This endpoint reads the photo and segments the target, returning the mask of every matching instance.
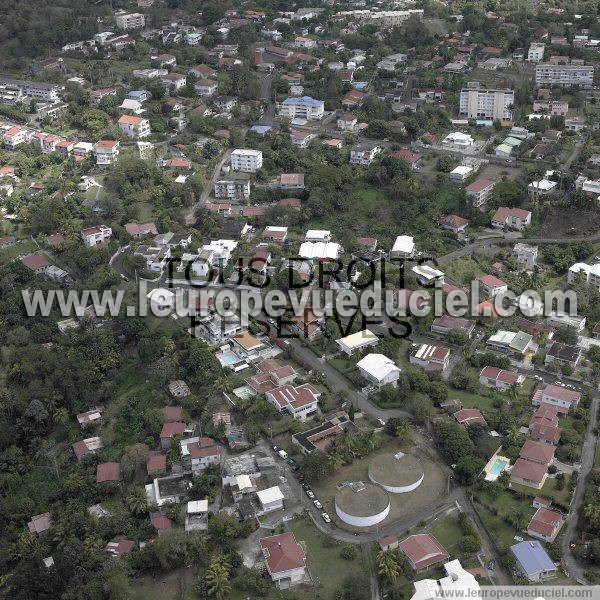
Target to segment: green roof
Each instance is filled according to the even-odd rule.
[[[508,154],[510,154],[512,151],[512,147],[504,143],[497,146],[495,150],[498,151]]]
[[[522,140],[512,137],[508,136],[504,141],[503,144],[505,144],[513,147],[518,146],[522,143]]]

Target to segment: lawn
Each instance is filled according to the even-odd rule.
[[[514,483],[510,484],[512,488],[530,496],[536,496],[538,495],[550,498],[559,502],[564,505],[569,505],[571,494],[569,486],[569,479],[568,475],[565,479],[564,489],[558,490],[556,486],[556,479],[548,477],[544,485],[541,490],[536,490],[532,488]]]
[[[448,394],[448,400],[456,399],[460,400],[464,408],[477,408],[481,410],[495,410],[492,404],[492,400],[490,398],[461,390],[450,388]]]
[[[22,255],[34,252],[37,249],[35,245],[29,238],[25,240],[20,240],[15,244],[0,251],[0,262],[6,263],[21,255]]]
[[[459,543],[463,534],[454,515],[448,515],[428,528],[428,530],[450,554],[457,554],[459,551]]]
[[[445,265],[444,271],[447,277],[457,285],[464,285],[484,274],[477,262],[470,258],[458,258]]]
[[[509,525],[500,518],[481,505],[477,504],[474,506],[479,516],[495,545],[500,549],[507,548],[515,543],[514,536],[518,534],[517,530],[513,527]]]
[[[294,534],[299,543],[304,545],[306,552],[309,571],[316,585],[315,591],[326,599],[333,599],[337,590],[341,587],[343,581],[348,575],[369,569],[363,561],[361,550],[357,546],[357,557],[352,560],[343,559],[340,554],[344,544],[337,544],[318,531],[312,522],[307,518],[299,518],[292,521],[289,528]]]

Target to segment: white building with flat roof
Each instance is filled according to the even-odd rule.
[[[341,351],[347,355],[351,355],[355,352],[371,346],[376,346],[380,339],[372,332],[368,329],[366,329],[336,340],[336,343]]]
[[[420,580],[413,583],[415,591],[410,600],[438,600],[454,598],[474,598],[478,597],[480,587],[474,575],[464,569],[458,559],[445,563],[444,568],[447,575],[439,580],[427,579]]]
[[[585,263],[576,263],[570,267],[567,276],[567,280],[569,284],[573,284],[581,280],[586,284],[598,288],[600,291],[600,263],[594,264],[593,265]]]
[[[284,495],[283,494],[278,486],[273,486],[273,487],[257,491],[256,494],[264,513],[269,512],[283,508]]]
[[[402,235],[397,237],[391,250],[390,255],[391,258],[410,258],[414,255],[415,248],[414,237],[406,235]]]
[[[460,115],[465,116],[470,119],[481,119],[508,120],[512,118],[512,105],[514,105],[514,90],[487,89],[481,88],[477,85],[460,90],[459,111]]]
[[[357,364],[360,373],[369,383],[377,388],[390,384],[395,386],[400,376],[401,371],[399,367],[395,364],[393,360],[382,354],[372,353],[362,358]]]
[[[527,58],[528,62],[540,62],[543,58],[545,50],[545,44],[541,43],[532,43],[529,48]]]
[[[256,173],[256,171],[262,167],[263,161],[262,151],[250,149],[235,149],[231,155],[231,169],[234,171],[238,171],[250,173]]]

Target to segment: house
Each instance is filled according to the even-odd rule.
[[[544,508],[549,509],[552,504],[552,500],[539,496],[535,496],[532,502],[533,509],[534,508]]]
[[[267,569],[272,579],[279,588],[284,584],[292,585],[301,581],[305,577],[306,561],[306,557],[303,547],[297,542],[293,533],[288,532],[282,534],[261,538],[259,542],[263,556],[265,557]]]
[[[543,465],[547,467],[554,457],[555,450],[554,446],[546,444],[533,440],[527,439],[520,451],[519,457],[523,459]]]
[[[345,131],[349,131],[353,132],[357,130],[358,126],[358,121],[357,117],[350,113],[346,113],[341,115],[337,117],[337,126],[340,130]]]
[[[445,598],[470,597],[480,597],[480,587],[478,582],[473,573],[473,569],[465,570],[458,559],[455,559],[443,565],[446,572],[446,576],[438,580],[432,579],[424,579],[413,583],[415,592],[410,600],[439,600]]]
[[[102,416],[103,411],[104,413],[104,406],[96,406],[91,409],[87,411],[82,413],[78,413],[76,416],[79,425],[83,428],[90,424],[95,424],[101,422]]]
[[[151,133],[149,120],[140,117],[128,115],[122,115],[119,119],[117,123],[120,129],[126,136],[134,138],[141,138],[148,137]]]
[[[474,169],[472,166],[464,165],[459,165],[448,173],[448,179],[454,183],[461,184],[467,180],[474,173]]]
[[[202,499],[204,500],[188,501],[187,505],[185,521],[185,531],[203,530],[207,529],[208,507],[208,499]]]
[[[431,326],[431,331],[446,336],[452,331],[455,331],[465,333],[470,338],[475,328],[475,321],[458,317],[453,317],[449,315],[443,315],[443,316],[435,318]]]
[[[315,134],[307,131],[297,131],[295,130],[291,132],[291,140],[294,145],[301,148],[307,148],[312,140],[315,138]]]
[[[165,474],[167,465],[167,460],[166,455],[162,454],[148,456],[146,463],[147,475],[152,475]]]
[[[553,542],[564,523],[564,518],[562,514],[556,511],[543,507],[538,507],[538,509],[530,521],[527,527],[527,534],[531,536],[549,543]]]
[[[378,542],[381,551],[385,551],[398,549],[399,545],[399,541],[396,535],[390,534],[379,539]]]
[[[107,462],[105,463],[101,463],[97,465],[97,470],[96,483],[112,483],[120,481],[120,464],[117,462]]]
[[[510,550],[514,557],[518,568],[529,581],[533,582],[546,580],[556,576],[558,569],[546,552],[539,541],[524,541],[511,546]]]
[[[485,419],[478,408],[465,408],[465,409],[461,409],[455,412],[454,416],[459,424],[465,427],[475,424],[477,424],[487,428],[487,423]]]
[[[573,284],[581,282],[588,286],[592,286],[600,290],[600,263],[592,264],[594,265],[580,262],[572,265],[569,269],[567,276],[567,281],[569,284]]]
[[[430,299],[426,297],[422,291],[416,291],[403,288],[394,290],[393,295],[393,306],[398,310],[400,315],[404,316],[413,315],[418,315],[419,313],[428,309],[430,303]]]
[[[278,187],[285,190],[289,190],[291,189],[296,190],[305,189],[304,181],[305,177],[304,173],[282,173],[279,178]]]
[[[27,524],[28,530],[32,533],[39,534],[44,532],[48,530],[52,525],[52,521],[50,513],[46,512],[32,517],[30,521]]]
[[[151,523],[156,530],[159,536],[165,532],[173,529],[173,524],[171,520],[167,517],[159,513],[155,513],[151,518]]]
[[[249,173],[255,173],[262,167],[263,161],[262,151],[250,149],[235,149],[231,154],[230,162],[232,170]]]
[[[551,311],[545,320],[549,325],[554,325],[559,327],[572,328],[578,333],[582,332],[586,324],[586,317],[574,314],[574,316],[565,312],[555,311]]]
[[[419,344],[408,359],[410,363],[423,367],[426,371],[443,371],[448,367],[450,358],[450,350],[446,347],[427,344]]]
[[[27,131],[17,126],[14,126],[9,129],[3,134],[3,140],[5,147],[9,150],[13,150],[19,145],[27,141]]]
[[[361,359],[357,364],[360,373],[367,381],[372,386],[378,389],[385,385],[391,385],[395,387],[400,376],[401,370],[393,361],[383,354],[370,353]]]
[[[322,331],[326,319],[324,314],[316,314],[311,307],[305,307],[299,314],[295,315],[291,318],[292,325],[291,330],[309,340],[315,339]]]
[[[88,247],[92,247],[106,242],[112,235],[112,228],[103,225],[98,226],[94,226],[82,229],[81,231],[81,236],[85,246]]]
[[[481,287],[482,291],[487,297],[492,298],[499,294],[507,292],[508,288],[508,284],[502,280],[493,275],[486,275],[478,278],[477,280]]]
[[[487,340],[486,344],[496,351],[508,354],[514,354],[522,357],[529,353],[533,353],[537,352],[538,348],[531,335],[521,331],[517,332],[503,330],[499,330]]]
[[[107,543],[106,548],[105,547],[106,552],[112,556],[117,557],[127,554],[132,551],[135,546],[135,542],[124,538],[120,536],[112,541]]]
[[[534,406],[548,406],[554,408],[558,414],[567,414],[572,408],[576,407],[581,399],[581,393],[577,391],[567,389],[561,386],[550,384],[546,384],[535,391],[531,401]]]
[[[563,365],[567,364],[574,368],[578,366],[582,358],[582,348],[579,346],[573,346],[556,342],[551,346],[546,355],[544,362],[545,365],[549,365],[556,362],[559,365]]]
[[[542,178],[541,180],[533,181],[527,186],[528,193],[530,197],[535,198],[539,198],[548,196],[554,193],[559,183],[546,178]],[[536,146],[537,151],[539,155],[541,149]],[[545,150],[544,153],[545,156]]]
[[[37,275],[42,274],[46,272],[50,266],[50,264],[44,256],[40,254],[30,254],[20,259],[20,262],[26,267],[30,270]]]
[[[299,446],[302,454],[309,454],[316,450],[325,451],[327,447],[335,438],[344,433],[351,435],[360,431],[349,418],[348,414],[342,410],[329,416],[329,418],[319,425],[305,431],[298,433],[292,435],[292,442]]]
[[[316,100],[306,95],[301,97],[289,97],[277,105],[278,115],[285,118],[293,119],[320,120],[324,114],[324,102],[321,100]]]
[[[284,495],[283,494],[278,486],[274,486],[269,488],[257,491],[256,495],[260,503],[263,514],[266,513],[281,509],[283,508]]]
[[[396,236],[396,239],[390,253],[390,259],[403,259],[412,258],[415,250],[415,245],[413,236],[404,235]]]
[[[474,145],[475,141],[472,136],[459,132],[454,132],[447,135],[441,142],[442,146],[450,148],[459,149],[464,149],[469,148]]]
[[[171,441],[174,436],[179,436],[184,434],[188,430],[188,426],[183,422],[173,422],[169,423],[164,423],[160,434],[161,446],[164,449],[169,449],[171,446]]]
[[[456,234],[463,232],[469,224],[469,221],[459,216],[455,215],[447,215],[439,221],[439,225],[441,228],[449,230]]]
[[[523,209],[517,208],[500,207],[495,213],[492,218],[492,227],[499,229],[509,228],[519,230],[523,229],[531,224],[531,220],[532,212]]]
[[[162,76],[161,81],[165,87],[169,92],[176,92],[185,87],[187,80],[186,76],[182,74],[174,73],[169,73]]]
[[[93,150],[97,165],[109,165],[114,163],[119,155],[119,141],[107,140],[100,140],[94,145]],[[74,149],[76,156],[77,154],[77,149]]]
[[[250,177],[249,174],[241,173],[237,175],[232,174],[226,178],[220,179],[214,182],[214,194],[216,198],[243,199],[249,199],[251,191]]]
[[[416,171],[420,169],[422,165],[422,156],[408,149],[402,149],[394,152],[389,155],[393,157],[404,161],[410,166],[411,170]]]
[[[349,161],[351,165],[367,166],[371,164],[375,158],[382,150],[382,149],[378,144],[361,144],[351,149]]]
[[[182,380],[174,380],[169,382],[168,389],[172,397],[180,398],[189,396],[191,392],[186,382]]]
[[[366,96],[365,93],[355,89],[352,89],[346,93],[341,102],[344,110],[349,110],[357,107],[361,105]]]
[[[189,457],[190,466],[193,473],[196,474],[208,467],[215,464],[219,464],[221,460],[221,453],[219,448],[211,438],[200,438],[197,442],[193,442],[187,445],[187,454]]]
[[[521,269],[532,270],[535,268],[538,254],[538,247],[523,243],[517,243],[514,247],[513,252],[518,264]]]
[[[522,385],[526,378],[522,375],[512,371],[508,371],[491,366],[485,366],[481,371],[479,377],[480,383],[486,386],[502,390],[507,390],[516,385]]]
[[[309,417],[316,413],[318,406],[318,400],[321,394],[315,387],[308,383],[295,387],[289,383],[266,392],[266,399],[281,413],[284,409],[291,414],[294,419],[304,421]]]
[[[95,436],[77,442],[72,445],[75,455],[78,461],[81,461],[83,457],[89,454],[94,454],[103,447],[103,443],[100,437]]]
[[[217,75],[217,71],[210,67],[204,64],[200,64],[189,69],[187,73],[199,79],[213,79]]]
[[[368,347],[377,345],[379,338],[372,332],[368,329],[357,332],[336,340],[339,350],[349,356]]]
[[[180,406],[167,406],[160,409],[163,416],[163,422],[168,423],[177,422],[181,422],[183,417],[182,416],[183,408]]]
[[[267,226],[263,231],[262,236],[262,240],[266,242],[277,243],[282,243],[286,241],[288,232],[288,227],[272,226]]]
[[[537,489],[541,489],[545,482],[547,475],[547,465],[534,462],[522,458],[518,458],[511,470],[510,475],[511,482],[517,483],[529,487]]]
[[[485,204],[490,196],[495,185],[496,181],[485,178],[479,178],[466,187],[466,194],[474,207],[479,207]]]
[[[218,82],[214,80],[210,79],[200,79],[194,83],[194,88],[198,96],[202,97],[206,97],[211,96],[217,91],[218,87]]]
[[[422,571],[427,569],[432,566],[449,558],[449,554],[432,534],[413,534],[398,544],[398,548],[407,558],[412,568],[416,571]]]

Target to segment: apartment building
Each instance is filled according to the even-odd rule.
[[[109,140],[100,140],[94,146],[94,154],[97,165],[109,165],[115,162],[119,154],[119,141]]]
[[[263,161],[262,151],[250,149],[235,149],[231,155],[231,169],[234,171],[238,171],[250,173],[255,173],[262,167]]]
[[[480,178],[466,187],[466,194],[474,207],[479,207],[486,203],[491,194],[496,182],[485,178]]]
[[[150,123],[148,119],[127,115],[122,115],[117,122],[120,129],[126,136],[134,138],[143,138],[148,136],[151,134]]]
[[[55,102],[59,100],[59,94],[60,88],[56,85],[30,81],[18,80],[3,76],[0,76],[0,85],[10,86],[13,89],[18,90],[23,94],[32,98],[49,102]]]
[[[140,13],[129,13],[122,11],[115,14],[115,18],[116,24],[119,29],[129,30],[143,28],[145,25],[145,16]]]
[[[593,65],[565,64],[540,63],[536,65],[535,78],[536,85],[578,86],[584,88],[591,88],[593,85],[594,69]]]
[[[460,93],[459,110],[461,116],[465,116],[470,119],[478,119],[483,118],[497,120],[508,120],[512,118],[512,112],[510,108],[514,103],[514,91],[510,90],[490,89],[480,88],[478,82],[471,82],[466,89],[462,89]]]
[[[251,188],[249,179],[238,177],[230,177],[232,178],[221,179],[214,182],[214,194],[216,198],[243,199],[248,199],[250,196],[250,192]]]
[[[569,284],[573,284],[582,279],[584,283],[590,286],[594,286],[600,290],[600,263],[592,265],[585,263],[576,263],[570,267],[567,276],[567,280]]]
[[[282,117],[293,119],[320,120],[324,114],[324,102],[307,96],[301,97],[289,97],[282,102],[278,104],[278,114]]]
[[[27,130],[21,128],[17,126],[14,126],[4,133],[3,138],[4,146],[10,150],[14,150],[18,145],[27,142]]]
[[[95,226],[84,228],[81,232],[81,236],[85,246],[88,247],[92,247],[100,244],[109,239],[112,235],[112,228],[103,225]]]

